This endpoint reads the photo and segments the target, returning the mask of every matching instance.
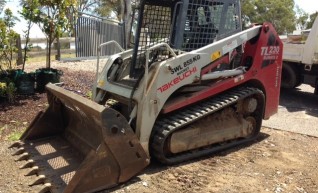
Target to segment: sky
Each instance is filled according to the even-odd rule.
[[[317,11],[318,11],[318,4],[317,6],[318,1],[316,0],[294,0],[297,5],[306,12],[309,13],[313,13]]]
[[[4,8],[1,17],[3,14],[4,10],[8,8],[12,11],[14,16],[18,17],[20,20],[20,22],[17,22],[13,29],[22,36],[20,37],[23,38],[23,36],[24,32],[22,31],[27,29],[27,22],[21,18],[20,14],[17,12],[21,10],[21,7],[18,0],[7,0],[6,6]],[[30,38],[40,38],[45,37],[41,30],[37,25],[33,25],[31,29]]]
[[[317,11],[318,11],[317,0],[294,0],[296,5],[297,5],[306,12],[309,13],[313,13]],[[18,4],[19,0],[6,0],[8,1],[4,9],[9,8],[11,9],[14,15],[19,17],[19,15],[18,11],[20,7]],[[41,32],[40,28],[36,25],[34,25],[31,30],[30,38],[38,38],[45,37],[43,33]],[[17,23],[14,29],[16,32],[22,35],[24,34],[23,30],[26,30],[26,23],[22,18],[21,21]]]

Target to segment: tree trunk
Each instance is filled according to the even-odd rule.
[[[51,54],[52,40],[52,36],[50,35],[49,39],[48,54],[48,63],[47,67],[50,68],[51,60]]]
[[[51,46],[50,44],[51,40],[50,41],[51,37],[49,35],[47,38],[46,56],[46,68],[50,68],[50,53],[51,51],[50,52]]]
[[[56,60],[60,61],[61,57],[61,53],[60,48],[61,47],[60,44],[60,40],[59,36],[55,37],[57,38],[56,41],[56,47],[57,51]]]
[[[25,37],[26,37],[26,41],[24,47],[24,54],[22,64],[23,66],[22,67],[23,72],[24,70],[27,57],[27,53],[30,40],[29,35],[30,37],[30,31],[32,23],[30,20],[28,23],[27,33]]]
[[[125,3],[124,8],[124,10],[123,17],[122,17],[124,21],[125,37],[125,45],[123,45],[126,50],[129,47],[130,43],[130,38],[131,22],[132,18],[131,17],[132,10],[131,9],[131,0],[125,0],[124,3]]]
[[[16,40],[16,47],[18,48],[17,59],[17,65],[21,65],[22,63],[23,67],[22,65],[22,70],[24,70],[24,63],[22,57],[23,59],[22,53],[21,42],[21,38],[19,34]]]

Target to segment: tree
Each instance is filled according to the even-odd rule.
[[[278,34],[283,34],[291,32],[295,29],[296,21],[295,12],[293,11],[294,5],[294,1],[292,0],[241,0],[242,10],[242,15],[243,23],[245,27],[251,23],[262,23],[266,21],[271,22],[275,28]]]
[[[6,3],[6,1],[5,0],[1,0],[0,3],[0,14],[1,14]]]
[[[295,6],[297,16],[296,20],[297,28],[301,30],[303,30],[307,28],[308,21],[309,17],[309,14],[307,13],[297,5],[296,4],[296,8]]]
[[[70,26],[70,22],[67,15],[69,8],[75,5],[76,7],[76,0],[32,0],[27,2],[34,5],[37,4],[40,9],[37,9],[39,17],[30,17],[29,20],[39,25],[42,31],[46,35],[47,43],[47,48],[46,67],[50,69],[51,59],[51,52],[52,44],[55,39],[60,37],[63,31],[67,30]]]
[[[117,20],[122,21],[123,17],[122,12],[123,14],[122,9],[124,6],[124,1],[122,0],[102,0],[99,2],[99,6],[96,9],[96,11],[100,16],[105,17],[113,17],[113,15],[115,15]]]
[[[100,0],[102,1],[98,1],[99,5],[95,10],[99,15],[103,17],[114,18],[121,22],[124,22],[125,28],[125,35],[126,43],[125,47],[128,47],[130,43],[128,42],[130,35],[131,24],[132,10],[135,5],[136,5],[137,1],[135,0]]]
[[[24,36],[26,41],[23,50],[24,50],[24,54],[22,70],[24,70],[26,59],[27,61],[27,50],[28,52],[31,47],[30,40],[30,31],[33,24],[33,23],[37,23],[41,20],[40,13],[41,13],[39,7],[40,5],[38,0],[23,0],[22,2],[21,0],[22,10],[20,13],[23,18],[27,21],[27,29],[23,32],[25,32],[25,36]]]
[[[5,11],[4,18],[0,20],[0,60],[4,65],[8,65],[8,68],[11,69],[13,65],[13,54],[17,52],[16,41],[19,35],[12,29],[18,19],[15,17],[10,9],[6,9]],[[1,64],[0,67],[2,67]]]
[[[313,28],[312,27],[314,22],[318,15],[318,12],[314,13],[309,16],[309,22],[307,24],[307,29]]]
[[[101,0],[78,0],[77,4],[77,8],[76,8],[78,12],[89,13],[93,12],[98,6],[100,1]]]
[[[82,13],[86,13],[91,14],[96,11],[96,9],[99,5],[100,4],[100,0],[77,0],[77,2],[76,4],[72,4],[66,11],[66,16],[68,21],[67,34],[68,32],[69,36],[74,37],[75,31],[74,27],[75,27],[77,20],[78,16],[82,15]]]

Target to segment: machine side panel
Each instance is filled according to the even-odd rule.
[[[242,66],[249,66],[248,62],[252,62],[250,69],[245,74],[226,79],[215,83],[211,83],[208,88],[189,96],[182,96],[173,100],[168,101],[164,106],[162,110],[163,113],[167,113],[208,98],[231,88],[249,83],[257,84],[256,86],[263,90],[267,96],[265,112],[265,118],[267,118],[277,111],[279,95],[282,57],[282,44],[275,31],[271,28],[266,34],[263,29],[256,43],[247,42],[244,52],[245,52]],[[217,61],[210,66],[214,66],[219,63]]]
[[[278,111],[279,98],[280,94],[281,75],[282,67],[282,54],[283,44],[272,25],[268,24],[264,24],[263,29],[256,45],[253,45],[249,43],[246,45],[245,52],[246,52],[243,61],[248,62],[251,58],[254,62],[254,64],[250,70],[252,77],[250,78],[260,82],[263,86],[266,97],[266,103],[264,115],[264,119],[267,119]]]

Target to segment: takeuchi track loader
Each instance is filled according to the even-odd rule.
[[[30,179],[30,184],[35,191],[42,192],[75,193],[92,192],[113,187],[128,180],[144,169],[150,162],[150,158],[166,164],[174,164],[237,146],[255,139],[260,131],[262,119],[267,119],[277,112],[280,88],[282,57],[282,43],[272,25],[268,22],[242,31],[239,0],[144,0],[132,3],[132,9],[127,9],[132,23],[127,48],[109,57],[101,73],[97,73],[96,81],[93,91],[93,101],[52,84],[46,86],[49,106],[45,112],[41,112],[29,126],[19,141],[11,146],[17,149],[14,154],[21,163],[21,169]],[[115,41],[99,45],[99,49],[109,46],[119,46]]]

